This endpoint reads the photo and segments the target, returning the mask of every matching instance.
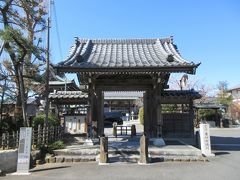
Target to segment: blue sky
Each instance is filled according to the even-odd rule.
[[[70,47],[74,41],[74,37],[89,38],[161,38],[174,36],[174,41],[183,57],[188,60],[196,63],[200,62],[202,63],[198,69],[194,78],[199,80],[203,83],[209,85],[216,86],[219,81],[227,81],[230,87],[240,84],[240,1],[236,0],[177,0],[87,0],[55,0],[55,4],[57,15],[58,28],[60,35],[63,59],[67,56]],[[54,14],[52,12],[51,45],[51,58],[53,63],[58,63],[61,59],[61,54],[59,50],[57,40]]]

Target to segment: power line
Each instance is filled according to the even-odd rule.
[[[61,60],[63,60],[62,50],[61,46],[61,42],[59,30],[58,25],[57,16],[55,3],[56,2],[52,1],[53,9],[54,14],[55,24],[57,35],[58,42],[58,46],[60,54]]]

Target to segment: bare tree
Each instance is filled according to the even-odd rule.
[[[214,88],[208,85],[201,83],[204,82],[204,81],[198,78],[194,78],[185,74],[184,74],[180,76],[171,76],[170,81],[169,79],[170,88],[176,90],[194,90],[198,91],[201,95],[202,96],[201,99],[197,100],[201,103],[204,103],[207,99],[209,95],[209,94]]]
[[[230,94],[227,90],[228,90],[228,85],[227,81],[220,81],[217,86],[218,90],[217,97],[218,102],[221,104],[228,106],[232,103],[232,98]]]

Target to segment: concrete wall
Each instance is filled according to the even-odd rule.
[[[0,169],[2,173],[16,172],[17,166],[17,162],[18,150],[16,149],[14,150],[4,150],[0,151]],[[41,154],[39,150],[34,150],[36,151],[31,151],[30,167],[32,167],[36,164],[36,160],[41,159]]]
[[[6,172],[15,172],[17,167],[17,150],[3,150],[5,151],[0,151],[0,170],[5,173]]]

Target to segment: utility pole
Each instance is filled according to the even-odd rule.
[[[0,80],[4,80],[4,84],[2,86],[2,92],[1,99],[1,103],[0,116],[1,114],[0,121],[0,135],[2,132],[2,124],[3,116],[2,118],[3,114],[3,107],[4,99],[6,88],[7,80],[7,76],[0,74]]]
[[[0,57],[2,53],[4,48],[4,41],[3,41],[0,47]]]
[[[49,9],[47,21],[47,44],[46,61],[46,74],[45,91],[45,120],[44,125],[47,126],[48,126],[48,122],[49,108],[49,97],[48,99],[49,93],[49,72],[50,56],[50,29],[51,13],[51,4],[54,2],[51,0],[49,0]]]

